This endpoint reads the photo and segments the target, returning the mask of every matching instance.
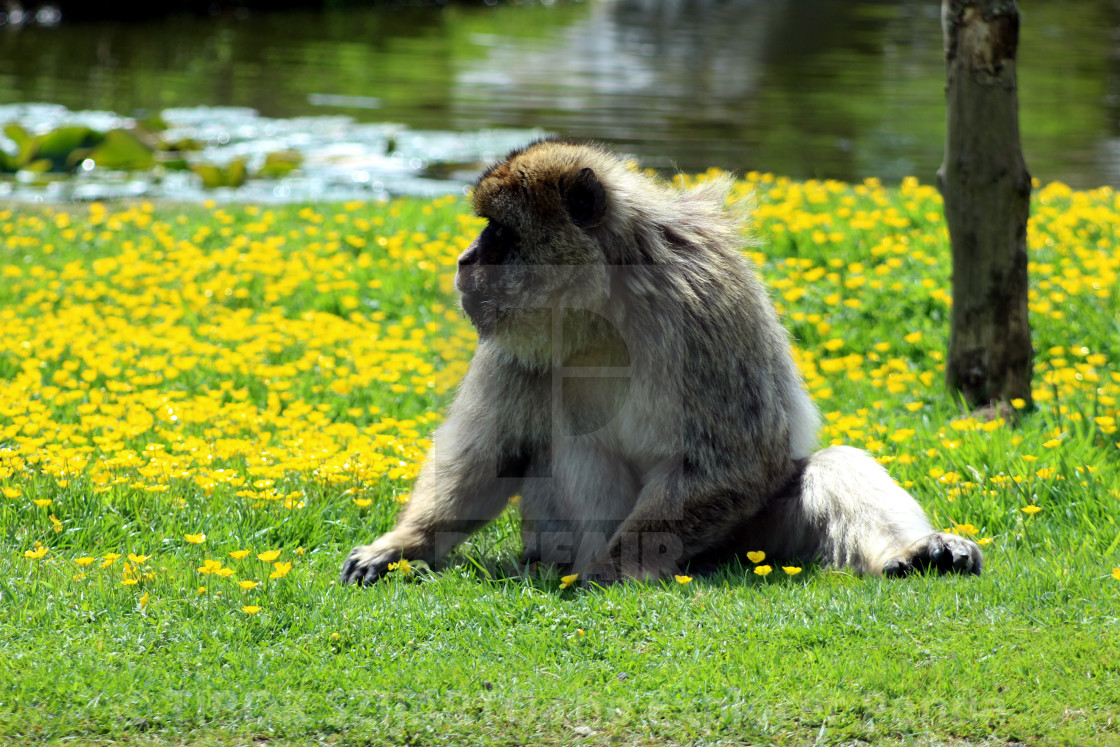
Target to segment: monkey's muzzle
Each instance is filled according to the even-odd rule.
[[[485,313],[486,303],[486,298],[483,294],[465,292],[461,294],[461,305],[464,311],[473,321]]]
[[[496,325],[496,307],[492,300],[484,294],[469,292],[463,292],[461,296],[461,306],[473,325],[482,337],[488,336],[494,329]]]

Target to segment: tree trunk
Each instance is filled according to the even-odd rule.
[[[938,173],[952,249],[952,314],[946,380],[949,387],[960,391],[969,406],[978,407],[1016,398],[1031,402],[1032,351],[1029,322],[1026,238],[1031,182],[1022,154],[1019,135],[1016,69],[1019,17],[1014,0],[942,0],[942,19],[947,71],[947,134],[944,161]]]

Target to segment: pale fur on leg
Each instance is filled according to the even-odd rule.
[[[823,566],[848,567],[857,572],[880,574],[888,560],[904,555],[913,544],[935,532],[926,515],[913,497],[895,482],[881,465],[863,450],[845,446],[834,446],[815,453],[810,457],[801,480],[800,509],[807,525],[819,529],[817,556]]]
[[[936,571],[979,574],[983,560],[979,547],[967,538],[935,531],[920,505],[866,452],[848,446],[834,446],[812,454],[803,464],[801,474],[770,501],[765,509],[740,524],[729,536],[724,546],[732,554],[741,555],[753,550],[763,550],[771,561],[819,561],[824,567],[849,569],[860,574],[899,576],[928,569]]]

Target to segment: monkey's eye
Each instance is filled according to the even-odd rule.
[[[488,226],[481,234],[479,244],[481,264],[500,264],[506,262],[516,252],[519,245],[519,238],[513,229],[497,221],[491,220]]]
[[[506,244],[512,244],[516,243],[517,237],[515,231],[504,224],[495,221],[490,223],[489,227],[493,229],[493,236],[496,241]]]

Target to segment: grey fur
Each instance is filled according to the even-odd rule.
[[[864,573],[898,575],[922,569],[979,573],[983,557],[974,542],[934,532],[922,509],[872,458],[855,448],[835,447],[812,454],[819,419],[791,356],[789,340],[754,269],[742,253],[740,218],[726,204],[731,181],[717,179],[689,191],[666,186],[597,147],[545,140],[515,153],[482,175],[475,189],[475,209],[492,224],[462,256],[455,283],[464,294],[464,308],[481,333],[479,347],[396,527],[371,544],[354,548],[343,567],[343,582],[371,583],[400,558],[435,563],[464,538],[500,513],[514,493],[520,493],[526,556],[605,582],[625,578],[660,578],[753,550],[765,550],[770,558],[811,560]]]

